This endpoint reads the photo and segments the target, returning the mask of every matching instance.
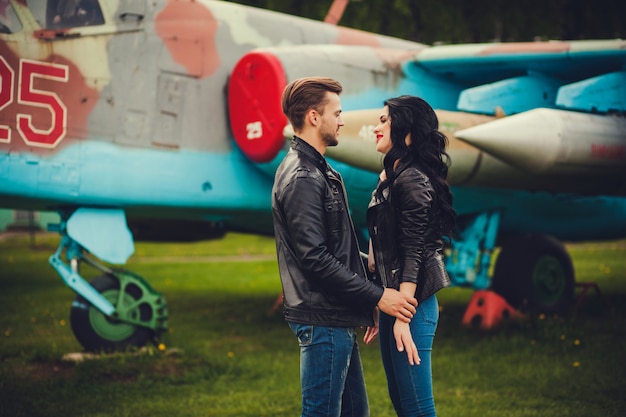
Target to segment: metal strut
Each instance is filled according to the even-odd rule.
[[[496,241],[500,218],[500,214],[497,210],[477,214],[466,226],[460,234],[461,240],[452,240],[452,249],[446,260],[446,268],[453,284],[459,286],[468,286],[480,290],[490,287],[491,281],[489,277],[489,270]]]

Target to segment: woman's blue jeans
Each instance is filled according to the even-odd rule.
[[[369,417],[369,407],[358,346],[356,330],[352,328],[329,327],[288,323],[292,330],[297,336],[300,347],[300,375],[302,391],[302,417]]]
[[[379,319],[379,338],[383,365],[386,373],[390,398],[399,417],[436,416],[432,384],[431,352],[435,333],[439,317],[438,301],[434,295],[419,303],[416,313],[410,323],[410,328],[413,340],[417,347],[421,364],[410,366],[406,352],[398,352],[393,333],[395,318],[381,312]]]

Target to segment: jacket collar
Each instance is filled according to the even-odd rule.
[[[325,158],[313,147],[301,138],[294,136],[291,142],[291,149],[298,152],[308,159],[312,161],[323,172],[327,172],[330,168]]]
[[[400,175],[401,171],[402,172],[409,167],[416,164],[412,161],[411,161],[407,163],[405,162],[399,162],[395,169],[396,177]]]
[[[372,207],[382,203],[389,200],[390,191],[392,184],[388,184],[382,192],[384,198],[385,199],[381,200],[376,197],[376,192],[382,181],[379,180],[375,190],[372,194],[372,198],[370,202],[368,207]],[[416,166],[415,161],[410,161],[409,163],[399,162],[394,171],[397,179],[400,174],[410,166]]]

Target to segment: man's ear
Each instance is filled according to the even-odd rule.
[[[312,126],[317,126],[319,119],[319,115],[316,110],[312,109],[310,109],[307,113],[307,118],[309,122]]]

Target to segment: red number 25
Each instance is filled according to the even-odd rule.
[[[68,66],[22,59],[19,64],[18,103],[22,105],[38,107],[47,109],[51,116],[50,127],[46,130],[36,128],[33,124],[31,114],[17,112],[15,125],[23,141],[30,146],[53,148],[63,139],[66,133],[67,109],[56,93],[37,89],[34,85],[36,77],[62,82],[68,82]],[[0,112],[14,102],[14,70],[9,66],[4,57],[0,56]],[[0,125],[0,142],[11,143],[11,126]]]

